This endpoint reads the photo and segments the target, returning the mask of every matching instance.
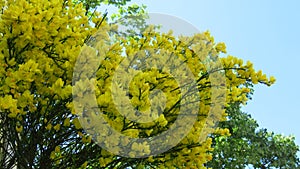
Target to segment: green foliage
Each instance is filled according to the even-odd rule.
[[[74,2],[76,4],[83,3],[83,5],[86,11],[89,11],[94,9],[102,5],[112,5],[117,7],[121,7],[127,4],[127,3],[131,1],[132,0],[75,0],[71,1]]]
[[[275,134],[272,132],[268,132],[267,129],[258,129],[259,125],[257,123],[250,115],[245,113],[240,110],[240,107],[237,103],[227,109],[228,117],[228,121],[222,122],[218,125],[222,128],[229,128],[231,135],[227,137],[215,135],[214,142],[213,160],[207,164],[208,166],[214,168],[244,168],[247,166],[251,165],[256,168],[273,168],[271,167],[280,168],[299,168],[300,162],[298,157],[297,159],[297,152],[299,151],[299,147],[295,143],[295,138],[289,136],[287,137],[279,134]]]
[[[118,11],[119,12],[111,15],[112,23],[118,25],[122,28],[113,33],[117,33],[120,37],[121,36],[129,38],[136,38],[134,39],[140,38],[141,35],[146,29],[149,25],[146,22],[147,17],[148,19],[148,15],[146,11],[146,7],[147,6],[143,5],[140,6],[136,4],[131,4],[133,5],[125,6],[121,6]]]

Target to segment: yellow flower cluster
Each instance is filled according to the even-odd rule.
[[[72,84],[73,68],[81,47],[88,36],[94,34],[97,29],[91,25],[89,21],[82,4],[73,5],[72,1],[56,0],[5,0],[0,2],[1,9],[0,22],[0,113],[5,113],[16,124],[15,128],[16,132],[24,134],[25,124],[27,129],[35,126],[27,126],[33,124],[40,123],[38,129],[46,135],[59,133],[68,128],[82,130],[78,120],[71,115],[68,109],[72,110]],[[60,147],[56,147],[49,158],[53,160],[61,157]],[[97,11],[92,18],[95,24],[99,24],[102,19]],[[84,143],[91,142],[91,136],[81,138]],[[25,118],[30,119],[25,122]],[[46,139],[54,139],[56,137]]]
[[[254,71],[253,65],[249,62],[244,66],[243,61],[232,56],[219,59],[219,53],[226,53],[226,47],[224,43],[215,44],[213,39],[208,32],[190,37],[181,37],[177,40],[170,34],[160,34],[150,30],[139,39],[119,42],[106,51],[104,58],[101,62],[96,76],[98,80],[93,79],[80,81],[74,86],[78,98],[91,98],[84,86],[92,84],[97,84],[96,92],[97,102],[105,118],[112,127],[119,132],[132,138],[155,136],[171,127],[180,113],[180,102],[191,106],[187,109],[194,110],[193,104],[189,103],[189,97],[184,98],[188,94],[191,98],[198,94],[200,106],[195,112],[199,114],[195,124],[184,139],[175,147],[183,147],[174,151],[166,152],[163,157],[150,157],[148,162],[160,163],[160,168],[179,168],[183,167],[192,168],[203,168],[203,164],[212,159],[212,156],[208,153],[211,149],[211,139],[206,139],[207,133],[212,133],[215,122],[226,119],[225,107],[230,103],[235,102],[245,103],[250,92],[247,83],[260,83],[271,85],[274,81],[273,77],[269,79],[259,71]],[[113,145],[118,146],[126,146],[133,151],[129,152],[130,156],[150,154],[153,147],[143,143],[124,143],[115,138]],[[182,80],[188,74],[181,69],[182,64],[186,64],[193,75],[198,90],[191,93],[184,93],[183,84],[187,85],[191,82]],[[89,77],[86,73],[91,72],[95,68],[91,65],[82,72],[81,77]],[[79,110],[89,109],[89,103],[78,103],[74,99],[74,105],[82,104]],[[230,135],[229,129],[218,129],[216,132],[222,135]],[[85,125],[96,130],[100,126],[95,121]],[[160,97],[151,96],[156,90],[164,92]],[[184,131],[185,124],[176,126],[178,132]],[[91,48],[86,48],[87,53],[96,55]],[[136,154],[136,149],[143,150],[143,154]],[[85,56],[86,60],[82,61],[82,68],[89,58]],[[97,119],[96,114],[92,114],[91,119]],[[95,45],[98,51],[104,47]],[[213,83],[219,87],[212,87]],[[210,112],[215,112],[211,117]],[[126,48],[125,53],[121,51]],[[215,81],[211,80],[212,76]],[[194,147],[189,149],[186,147]]]

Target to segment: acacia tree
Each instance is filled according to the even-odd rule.
[[[203,164],[212,159],[211,150],[212,139],[208,138],[199,143],[200,132],[206,125],[226,116],[223,106],[212,106],[219,101],[224,101],[224,105],[235,102],[247,102],[246,96],[250,91],[246,84],[251,83],[255,84],[260,83],[270,85],[275,81],[273,77],[269,79],[260,71],[256,72],[251,62],[244,64],[242,60],[232,56],[222,58],[218,57],[220,53],[226,53],[225,43],[215,43],[208,31],[191,37],[175,37],[171,34],[163,34],[150,29],[135,38],[126,39],[121,36],[115,36],[118,40],[112,42],[109,38],[111,27],[96,11],[91,12],[101,1],[95,1],[95,5],[90,8],[89,3],[82,3],[63,0],[25,0],[13,1],[1,1],[0,40],[0,90],[1,166],[12,169],[15,165],[19,168],[81,168],[93,167],[104,168],[118,168],[150,166],[154,168],[204,168]],[[167,151],[155,156],[148,156],[157,149],[144,143],[122,142],[115,140],[114,152],[118,152],[118,147],[127,146],[129,157],[144,156],[137,159],[121,156],[117,153],[112,153],[97,145],[109,146],[100,138],[98,133],[92,131],[103,130],[96,122],[102,116],[116,131],[132,138],[153,137],[173,127],[176,132],[181,133],[186,124],[177,124],[175,119],[181,116],[184,119],[189,117],[179,113],[183,103],[187,107],[186,111],[191,111],[191,115],[196,115],[196,120],[188,134],[178,144]],[[119,112],[112,97],[116,92],[120,95],[129,97],[130,105],[121,105],[133,107],[141,117],[145,117],[146,121],[138,123],[130,119],[136,116],[125,115]],[[83,98],[88,97],[86,87],[91,81],[95,85],[96,101],[102,113],[90,111],[89,102],[77,102]],[[178,59],[182,62],[176,62],[168,69],[164,64],[157,68],[149,69],[143,63],[149,58],[171,63],[172,59]],[[172,73],[188,76],[182,71],[183,63],[187,66],[194,78],[192,81],[182,81],[183,85],[179,85]],[[90,62],[100,62],[100,66],[93,70],[93,66],[86,65],[94,54],[102,59]],[[160,97],[152,97],[151,93],[158,90],[163,91],[166,100],[164,106]],[[217,78],[224,75],[226,82],[214,86],[210,78]],[[79,55],[81,59],[78,64],[86,71],[77,74],[73,72]],[[141,70],[131,78],[118,73],[118,67],[124,68],[120,73],[125,73]],[[216,98],[212,97],[213,89],[226,89],[226,94],[216,92]],[[209,113],[211,108],[218,112],[215,117],[209,118]],[[228,130],[220,128],[215,132],[226,135]],[[157,103],[156,108],[149,113],[152,107],[149,103]],[[81,128],[90,124],[90,132]],[[188,90],[192,83],[197,90]],[[116,88],[111,91],[111,85],[113,81]],[[128,103],[120,98],[117,103]],[[215,63],[219,58],[221,67]],[[197,101],[196,110],[192,101]],[[148,122],[149,117],[156,120]],[[120,75],[114,80],[114,74]],[[103,1],[113,3],[118,1]],[[86,41],[91,46],[84,45]],[[120,1],[121,5],[127,1]],[[166,141],[173,139],[169,137]],[[124,85],[126,81],[129,85]]]
[[[272,132],[268,132],[267,129],[258,129],[259,126],[255,120],[248,114],[241,111],[239,104],[232,104],[227,110],[228,116],[228,120],[220,123],[218,126],[230,129],[231,136],[226,137],[222,136],[215,136],[213,145],[214,149],[213,154],[213,160],[208,163],[208,166],[215,168],[244,168],[250,165],[256,168],[299,168],[300,161],[297,157],[297,152],[299,151],[299,147],[295,143],[295,137],[286,137],[279,134],[275,134]]]

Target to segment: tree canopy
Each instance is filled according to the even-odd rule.
[[[274,77],[269,78],[260,71],[255,70],[252,63],[232,56],[218,57],[222,53],[226,53],[225,43],[217,43],[208,31],[189,37],[176,37],[169,33],[160,33],[150,27],[142,31],[137,38],[127,38],[122,34],[114,34],[118,28],[108,23],[101,13],[91,10],[102,3],[110,3],[119,6],[123,5],[128,1],[78,1],[56,0],[5,0],[1,3],[0,36],[0,91],[1,165],[5,168],[69,168],[142,168],[146,166],[153,168],[205,168],[204,164],[212,159],[212,138],[204,137],[199,141],[200,136],[205,136],[203,132],[212,130],[216,121],[226,119],[225,108],[234,103],[246,103],[248,94],[250,93],[249,84],[260,84],[272,85],[275,81]],[[229,135],[229,130],[222,127],[214,132],[223,135]],[[90,103],[94,93],[97,109]],[[156,140],[157,136],[168,131],[172,131]],[[116,139],[112,131],[123,135]],[[104,128],[108,123],[113,129]],[[184,129],[190,125],[188,132]],[[104,135],[96,131],[104,131]],[[143,142],[137,142],[133,140],[143,140]],[[111,40],[112,35],[117,39]]]
[[[299,152],[299,147],[295,143],[295,138],[291,136],[284,136],[280,134],[275,134],[274,132],[270,132],[263,128],[259,128],[258,123],[248,114],[241,111],[239,104],[233,104],[227,110],[229,119],[226,121],[220,122],[219,126],[222,128],[228,128],[231,134],[229,137],[220,136],[216,135],[213,142],[213,159],[207,165],[213,168],[245,168],[248,166],[252,166],[256,168],[299,168],[300,161],[296,154]]]

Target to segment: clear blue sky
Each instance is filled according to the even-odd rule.
[[[173,15],[181,18],[191,23],[201,31],[210,30],[216,41],[224,41],[227,45],[227,50],[229,54],[251,61],[254,63],[256,69],[261,69],[268,75],[274,75],[277,79],[276,83],[273,87],[260,86],[256,87],[254,97],[243,110],[251,114],[257,120],[261,127],[264,127],[272,131],[286,135],[292,134],[296,136],[296,142],[300,146],[300,91],[298,88],[300,85],[300,58],[299,54],[300,46],[300,14],[299,9],[300,5],[300,1],[296,0],[279,1],[263,0],[265,1],[253,0],[232,0],[228,1],[220,0],[213,0],[209,1],[199,0],[133,0],[132,2],[142,3],[146,5],[149,12],[158,12]]]

